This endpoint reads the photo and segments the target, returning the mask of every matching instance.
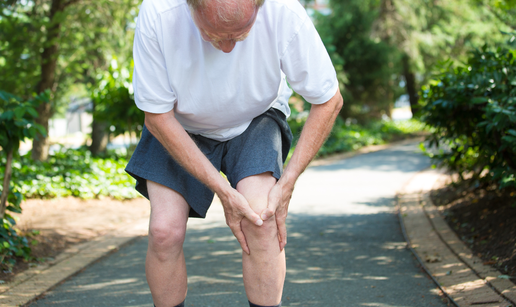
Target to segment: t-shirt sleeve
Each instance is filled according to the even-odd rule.
[[[145,34],[141,27],[136,28],[133,49],[134,66],[133,79],[133,85],[135,96],[135,102],[138,108],[144,111],[152,113],[165,113],[173,109],[177,99],[177,95],[173,91],[170,86],[166,68],[165,60],[160,48],[158,40],[151,36],[153,35]]]
[[[316,104],[321,104],[330,100],[336,94],[338,87],[338,83],[334,67],[321,39],[309,17],[307,15],[298,31],[290,40],[281,58],[281,67],[287,78],[287,80],[293,90],[305,98],[309,103]]]

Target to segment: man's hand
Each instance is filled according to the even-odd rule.
[[[247,244],[246,239],[241,227],[241,221],[246,218],[256,225],[259,226],[263,225],[263,221],[258,214],[253,211],[244,196],[234,189],[230,188],[230,192],[226,193],[225,196],[219,195],[223,206],[227,225],[228,225],[236,238],[240,244],[242,249],[245,253],[250,254],[249,248]]]
[[[280,250],[283,250],[287,242],[286,217],[287,219],[288,209],[289,203],[292,196],[293,189],[294,187],[290,185],[284,184],[281,179],[273,187],[270,192],[268,198],[268,207],[261,213],[261,217],[264,221],[274,216],[275,216],[278,229],[278,235],[280,247]]]

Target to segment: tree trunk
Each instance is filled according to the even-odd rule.
[[[5,170],[4,174],[3,187],[2,193],[0,199],[0,218],[3,219],[6,211],[7,204],[7,200],[9,192],[10,182],[12,174],[13,149],[10,149],[7,153],[7,157]]]
[[[410,61],[409,56],[405,54],[402,59],[403,69],[403,73],[405,78],[406,84],[407,93],[409,97],[409,100],[413,116],[415,116],[419,108],[418,100],[419,98],[417,91],[417,87],[416,83],[415,76],[410,67]]]
[[[100,122],[94,119],[92,125],[92,142],[90,148],[92,155],[96,156],[101,153],[106,152],[107,146],[109,140],[108,136],[108,132],[106,131],[107,125],[105,122]]]
[[[47,33],[46,42],[41,57],[41,78],[36,90],[38,94],[49,89],[54,92],[56,87],[55,82],[55,74],[59,49],[58,40],[60,33],[60,21],[57,21],[55,17],[57,12],[62,12],[65,7],[62,0],[53,0],[49,16],[51,22]],[[39,161],[45,161],[48,157],[49,142],[48,135],[44,136],[38,133],[37,138],[33,139],[32,154],[32,159]],[[52,115],[52,111],[51,102],[39,104],[37,110],[39,115],[35,122],[44,127],[48,133],[48,122]]]
[[[48,135],[44,136],[39,133],[35,136],[37,137],[33,139],[32,150],[31,156],[33,160],[39,161],[43,161],[47,160],[49,151],[49,142]],[[48,134],[49,128],[49,120],[52,114],[51,110],[51,106],[50,102],[46,103],[42,103],[37,107],[37,111],[39,115],[35,120],[35,122],[43,126],[45,130]]]

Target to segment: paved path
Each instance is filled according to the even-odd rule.
[[[446,306],[439,297],[435,286],[417,265],[403,238],[394,208],[394,195],[414,174],[430,165],[429,160],[418,152],[416,143],[405,145],[395,146],[383,151],[361,155],[327,165],[309,168],[299,179],[291,204],[288,222],[289,238],[287,249],[287,276],[282,306],[367,306],[390,307],[421,306]],[[185,246],[189,279],[189,292],[186,306],[212,307],[227,306],[246,306],[246,299],[241,279],[241,263],[239,246],[224,222],[220,205],[215,204],[207,220],[190,220]],[[152,306],[150,293],[144,277],[144,262],[147,240],[143,237],[87,268],[29,306]]]

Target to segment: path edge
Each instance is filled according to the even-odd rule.
[[[499,278],[502,273],[488,265],[484,265],[482,260],[474,255],[472,251],[460,240],[444,219],[438,209],[432,202],[430,194],[438,180],[447,175],[443,169],[438,170],[429,168],[413,176],[396,195],[396,206],[401,230],[407,243],[407,247],[413,254],[422,267],[438,287],[455,306],[462,307],[479,305],[488,306],[516,307],[516,284],[508,280]],[[431,268],[429,263],[422,259],[426,256],[421,252],[418,245],[414,245],[407,230],[407,226],[415,214],[407,214],[408,211],[403,202],[412,202],[411,210],[416,210],[419,215],[424,215],[431,230],[428,234],[428,238],[435,236],[439,239],[454,257],[456,262],[460,262],[471,271],[488,287],[498,296],[501,304],[495,303],[485,299],[484,303],[472,302],[454,291],[454,285],[447,284],[443,286],[443,274],[436,274],[435,269]],[[477,285],[471,283],[466,286],[464,293],[472,289]],[[428,244],[429,240],[422,240]]]
[[[129,225],[127,225],[87,242],[71,246],[62,252],[53,260],[27,270],[17,275],[8,283],[0,285],[0,307],[12,307],[25,306],[75,274],[97,261],[118,250],[122,247],[132,242],[139,237],[146,235],[148,230],[148,218],[142,218]]]

